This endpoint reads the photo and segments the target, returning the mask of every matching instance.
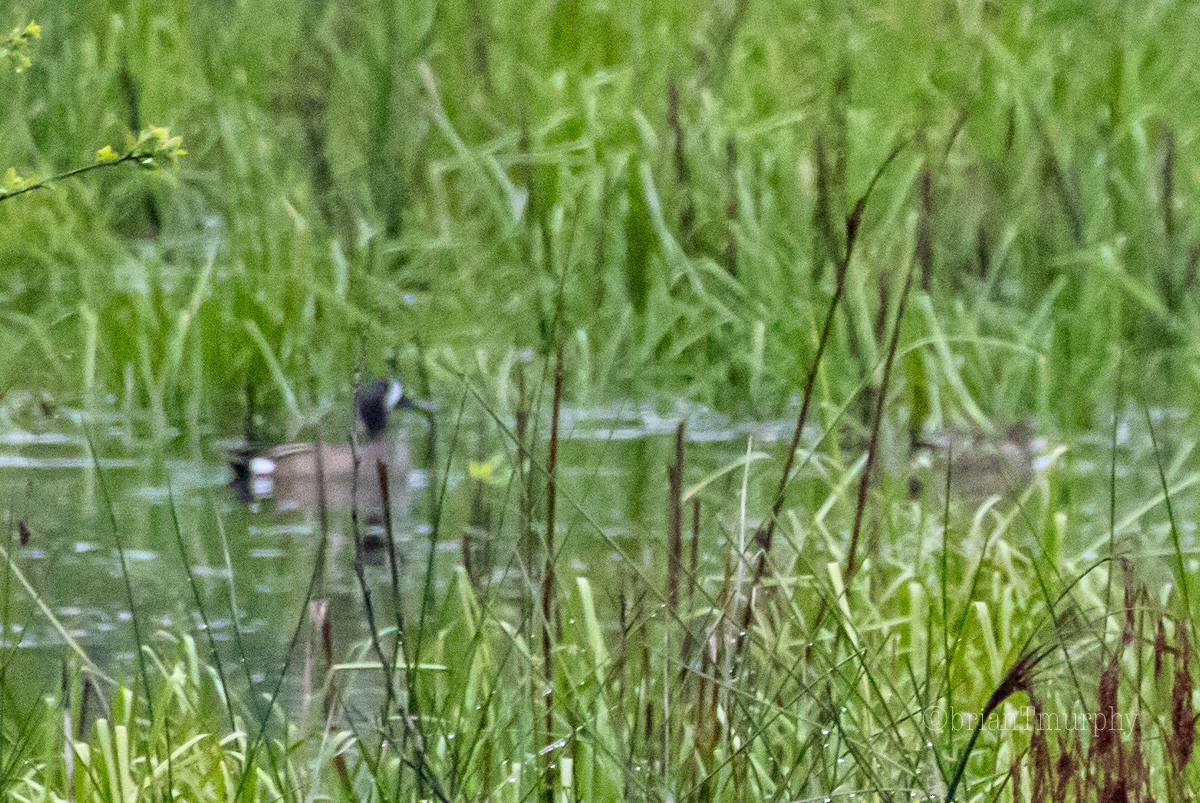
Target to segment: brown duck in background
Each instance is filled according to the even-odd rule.
[[[263,452],[251,447],[240,449],[231,461],[234,475],[231,485],[243,501],[271,498],[278,510],[302,509],[314,512],[318,509],[322,486],[326,505],[332,510],[349,510],[353,503],[354,450],[350,444],[320,444],[320,461],[317,442],[280,444]],[[383,513],[383,490],[379,482],[377,465],[383,463],[387,469],[389,495],[394,507],[406,494],[411,455],[406,432],[389,428],[390,412],[396,409],[412,409],[430,417],[429,411],[409,398],[398,381],[390,378],[369,382],[359,390],[356,400],[355,430],[359,468],[357,486],[357,505],[360,516],[368,523],[379,522]]]
[[[1007,497],[1026,488],[1038,472],[1047,465],[1058,452],[1049,450],[1047,439],[1037,436],[1029,422],[1022,422],[1008,426],[999,436],[977,430],[945,430],[912,440],[912,450],[917,463],[933,467],[934,471],[944,476],[946,455],[951,454],[951,481],[955,494],[969,499],[982,499],[993,495]]]

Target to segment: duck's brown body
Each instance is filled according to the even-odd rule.
[[[331,510],[350,510],[355,504],[361,516],[369,521],[383,513],[384,497],[378,467],[381,462],[385,466],[388,485],[388,498],[395,503],[405,494],[411,462],[407,441],[402,435],[358,444],[358,475],[355,483],[354,453],[350,446],[308,443],[284,444],[270,450],[253,464],[255,485],[259,496],[269,496],[280,509],[296,507],[315,510],[319,504],[323,486],[324,502]]]
[[[935,472],[945,475],[945,456],[952,455],[950,470],[954,490],[957,495],[971,499],[980,499],[995,495],[1006,497],[1025,489],[1035,475],[1040,457],[1047,447],[1043,439],[1036,437],[1031,427],[1023,423],[1010,426],[999,437],[972,430],[962,431],[945,431],[936,433],[927,440],[916,443],[914,447],[932,454]]]
[[[378,380],[365,386],[356,396],[356,449],[348,444],[292,443],[276,446],[262,453],[243,449],[232,463],[234,471],[233,487],[244,500],[271,499],[279,510],[300,509],[316,513],[323,502],[329,510],[357,510],[361,520],[368,523],[383,521],[384,499],[390,499],[395,515],[404,503],[411,460],[406,436],[402,431],[393,433],[388,428],[388,412],[396,407],[415,408],[428,415],[427,409],[416,405],[404,395],[399,383],[392,380]],[[385,465],[388,493],[386,498],[380,480],[379,464]]]

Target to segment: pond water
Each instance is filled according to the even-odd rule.
[[[54,617],[52,621],[11,573],[7,573],[4,644],[19,645],[8,679],[22,697],[55,688],[72,638],[105,671],[118,672],[132,659],[134,638],[113,522],[118,531],[144,639],[161,630],[199,632],[199,620],[179,547],[181,539],[218,644],[233,652],[231,593],[236,597],[236,620],[255,682],[274,682],[303,609],[322,531],[313,510],[279,508],[268,498],[246,505],[233,494],[223,441],[176,449],[135,443],[116,425],[95,436],[95,460],[78,417],[61,410],[7,417],[0,433],[0,495],[6,512],[11,559]],[[719,581],[733,545],[752,536],[752,526],[768,507],[795,419],[739,423],[704,409],[673,403],[665,409],[633,404],[563,411],[558,519],[559,574],[590,576],[605,610],[613,614],[621,586],[632,570],[661,579],[666,562],[667,466],[673,458],[675,425],[687,421],[684,487],[691,488],[722,469],[729,469],[698,492],[702,502],[701,574]],[[517,522],[512,455],[495,426],[483,419],[442,413],[437,447],[438,471],[433,480],[420,459],[415,460],[395,532],[405,604],[416,610],[430,560],[431,506],[441,503],[442,515],[433,557],[435,594],[464,561],[464,542],[476,556],[473,569],[495,606],[516,605],[531,593],[515,559]],[[1063,443],[1042,441],[1035,446],[1060,475],[1055,497],[1072,524],[1062,554],[1091,561],[1107,539],[1111,433],[1096,432]],[[1121,543],[1135,537],[1151,562],[1169,559],[1163,506],[1151,504],[1161,489],[1142,414],[1134,411],[1121,426],[1118,453],[1118,518],[1125,520]],[[316,595],[328,601],[337,658],[366,635],[347,511],[329,511],[329,550]],[[1183,417],[1159,411],[1156,426],[1170,484],[1181,488],[1173,500],[1185,550],[1194,550],[1195,478]],[[927,502],[940,484],[938,460],[915,470],[906,451],[895,447],[880,460],[888,482],[910,486],[897,504]],[[832,457],[807,465],[788,499],[816,511],[829,497],[830,478],[848,470],[862,447],[850,446],[841,455],[848,465],[836,470]],[[367,568],[368,583],[381,598],[389,589],[386,563],[377,557]],[[416,455],[426,431],[419,423],[409,426]],[[301,658],[293,657],[290,680],[298,683]],[[969,509],[980,501],[965,493],[961,502]],[[847,523],[852,506],[846,501],[839,504]],[[804,439],[810,446],[820,435],[814,428]]]

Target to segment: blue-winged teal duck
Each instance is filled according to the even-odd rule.
[[[415,409],[428,417],[428,409],[408,398],[399,382],[393,379],[379,379],[364,385],[356,396],[356,435],[359,466],[356,501],[352,497],[354,452],[349,444],[321,444],[318,462],[318,444],[313,442],[280,444],[263,452],[252,448],[240,449],[231,462],[234,472],[232,484],[239,497],[245,500],[271,498],[278,509],[298,508],[315,511],[320,498],[319,474],[323,476],[325,503],[331,509],[348,510],[355,501],[364,520],[371,521],[383,511],[383,495],[378,479],[378,463],[387,466],[389,492],[394,503],[399,501],[406,491],[411,462],[407,434],[402,430],[389,427],[390,411],[397,409]]]

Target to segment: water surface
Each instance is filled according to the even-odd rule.
[[[9,553],[56,620],[41,612],[25,589],[8,574],[4,644],[21,646],[9,680],[28,692],[51,689],[69,652],[63,631],[108,672],[125,671],[133,653],[132,615],[123,580],[120,543],[144,640],[161,630],[199,634],[200,619],[183,560],[189,563],[218,646],[234,655],[235,621],[254,682],[273,682],[304,608],[322,531],[314,510],[279,510],[269,499],[245,505],[231,492],[223,440],[165,446],[132,440],[121,427],[81,426],[82,416],[59,412],[7,417],[0,432],[0,495],[7,513]],[[619,594],[634,574],[660,582],[665,567],[667,477],[677,423],[686,421],[686,489],[734,465],[698,491],[702,511],[700,575],[711,586],[718,585],[731,553],[748,541],[775,488],[794,420],[736,421],[703,408],[672,402],[664,406],[626,404],[563,410],[557,543],[559,576],[588,575],[600,592],[603,609],[615,616]],[[514,450],[485,418],[467,416],[440,426],[436,468],[415,464],[406,480],[410,492],[394,531],[405,603],[416,612],[427,566],[433,564],[435,595],[466,559],[495,613],[515,617],[531,588],[519,565]],[[1099,431],[1063,441],[1043,436],[1036,475],[1013,480],[1041,483],[1071,523],[1061,553],[1079,561],[1093,560],[1107,549],[1112,432]],[[1162,506],[1151,504],[1161,488],[1141,413],[1130,413],[1117,434],[1119,549],[1138,551],[1147,564],[1166,564],[1170,557]],[[331,511],[326,569],[318,576],[317,596],[328,601],[338,659],[366,634],[347,512]],[[1182,416],[1160,411],[1155,417],[1168,482],[1185,486],[1173,500],[1185,551],[1194,550],[1195,478]],[[930,501],[943,480],[938,459],[913,460],[906,449],[889,442],[880,463],[894,504],[939,511]],[[801,470],[788,498],[814,512],[828,503],[831,483],[862,454],[848,435]],[[390,590],[386,561],[376,554],[367,567],[368,583],[381,598]],[[848,526],[851,494],[832,506],[835,529]],[[423,455],[424,428],[412,425],[413,453]],[[995,488],[1005,506],[1021,489]],[[440,503],[442,512],[434,543],[431,510]],[[821,436],[814,426],[803,440],[808,448]],[[293,656],[291,681],[298,679],[300,657]],[[985,500],[961,498],[964,510]],[[901,561],[906,553],[898,547],[889,559]]]

